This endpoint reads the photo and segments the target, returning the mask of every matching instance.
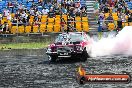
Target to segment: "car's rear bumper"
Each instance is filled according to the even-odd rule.
[[[66,54],[63,54],[55,52],[46,52],[47,55],[60,57],[61,58],[65,58],[76,57],[80,57],[82,54],[82,52],[72,52],[65,55]]]

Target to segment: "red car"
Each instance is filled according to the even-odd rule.
[[[63,33],[58,35],[53,44],[50,44],[47,49],[46,54],[48,55],[49,59],[51,62],[55,62],[58,58],[78,58],[83,61],[86,61],[88,57],[90,57],[86,48],[88,48],[88,45],[92,44],[91,43],[90,38],[86,33],[82,32],[70,32],[68,33]]]

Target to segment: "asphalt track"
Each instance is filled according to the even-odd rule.
[[[128,83],[130,84],[120,83],[115,84],[113,83],[106,84],[104,83],[101,84],[97,83],[91,84],[89,83],[84,85],[80,85],[76,82],[75,77],[75,72],[78,66],[78,65],[82,64],[84,66],[88,73],[92,73],[96,74],[101,73],[130,73],[128,74],[132,75],[132,57],[128,56],[116,56],[102,57],[90,58],[85,62],[81,62],[78,60],[72,60],[70,59],[66,60],[61,60],[55,63],[49,63],[46,55],[45,54],[45,49],[40,49],[36,50],[6,50],[0,51],[0,88],[132,88],[132,82]]]

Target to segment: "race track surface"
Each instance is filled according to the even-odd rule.
[[[85,62],[81,62],[78,60],[61,60],[55,63],[49,63],[46,55],[45,54],[45,49],[40,49],[36,50],[6,50],[0,51],[0,88],[132,88],[132,82],[131,82],[128,84],[121,83],[115,84],[114,83],[108,84],[103,83],[101,84],[98,83],[94,84],[90,84],[80,85],[76,82],[75,77],[75,72],[78,66],[81,64],[84,66],[88,73],[92,73],[96,74],[101,73],[128,73],[132,75],[132,57],[128,56],[116,56],[102,57],[90,58]]]

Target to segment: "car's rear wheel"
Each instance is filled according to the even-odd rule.
[[[49,54],[48,58],[50,62],[56,62],[56,59],[58,59],[54,56],[50,56]]]
[[[89,59],[89,56],[86,50],[86,49],[85,47],[82,53],[82,55],[80,59],[82,60],[80,61],[86,61],[87,59],[88,57]]]

